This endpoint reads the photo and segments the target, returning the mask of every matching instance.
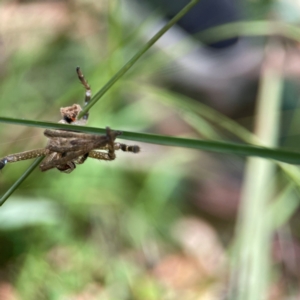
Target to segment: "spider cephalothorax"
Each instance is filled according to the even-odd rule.
[[[45,148],[38,149],[12,154],[0,159],[0,170],[8,163],[35,158],[42,156],[46,157],[40,165],[40,170],[45,171],[54,168],[66,173],[71,173],[75,168],[77,164],[83,164],[88,157],[101,160],[106,160],[110,161],[115,159],[115,150],[120,150],[134,153],[138,153],[141,149],[136,145],[131,146],[115,142],[116,137],[123,132],[111,130],[108,126],[106,129],[106,135],[100,135],[86,134],[78,132],[62,130],[54,130],[46,129],[43,134],[48,138],[48,142]],[[77,125],[85,125],[88,119],[88,113],[84,114],[82,118],[78,119],[78,115],[82,110],[81,106],[77,104],[59,109],[63,118],[58,123]],[[79,79],[85,88],[85,104],[88,103],[91,97],[91,90],[89,85],[85,79],[79,67],[76,69]]]
[[[82,110],[81,106],[77,104],[73,104],[72,106],[64,107],[60,108],[60,111],[63,118],[60,122],[64,121],[64,123],[68,123],[69,124],[73,123],[78,122],[77,118],[79,114]],[[84,120],[85,122],[86,124],[86,120]]]

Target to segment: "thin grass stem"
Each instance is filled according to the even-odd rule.
[[[1,198],[0,201],[0,205],[1,207],[10,196],[21,184],[32,172],[41,162],[44,158],[45,157],[38,157],[34,162],[19,178],[7,191]]]
[[[164,34],[180,19],[196,4],[200,1],[198,0],[193,0],[188,4],[176,15],[160,30],[132,57],[105,85],[99,90],[91,100],[83,109],[77,118],[81,118],[85,113],[89,111],[92,106],[96,104],[99,99],[123,76],[137,61],[140,57],[146,53],[160,37]]]
[[[142,142],[170,146],[174,146],[222,153],[235,155],[250,156],[254,156],[276,160],[291,164],[300,164],[300,153],[283,149],[270,148],[248,144],[243,144],[219,141],[214,141],[200,140],[168,136],[151,134],[122,131],[124,133],[118,138],[122,139]],[[56,123],[38,121],[28,120],[22,120],[11,118],[0,117],[0,122],[20,125],[53,129],[69,130],[86,133],[102,135],[106,133],[106,129],[92,127],[88,127]]]

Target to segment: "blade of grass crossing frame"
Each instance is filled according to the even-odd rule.
[[[198,140],[185,138],[150,134],[122,131],[122,135],[117,139],[122,139],[143,142],[169,146],[173,146],[223,153],[234,155],[251,156],[255,156],[265,158],[272,159],[291,164],[300,164],[300,152],[290,151],[290,150],[270,148],[248,144],[243,144],[219,141]],[[53,129],[70,130],[92,134],[97,134],[101,135],[105,134],[106,130],[101,128],[89,127],[65,124],[47,122],[28,120],[22,120],[11,118],[0,117],[0,122],[14,124]]]
[[[122,139],[147,143],[169,146],[181,147],[221,153],[225,153],[234,155],[253,156],[272,159],[291,164],[300,164],[300,152],[292,151],[281,149],[269,148],[255,145],[232,143],[220,141],[212,141],[191,139],[169,136],[136,132],[122,131],[122,135],[117,139]],[[53,129],[70,130],[92,134],[98,134],[100,135],[105,134],[106,130],[102,128],[90,127],[56,123],[38,121],[28,120],[22,120],[11,118],[0,117],[0,122],[4,123],[24,125],[26,126],[46,128]]]

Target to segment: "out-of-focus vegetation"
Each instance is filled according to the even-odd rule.
[[[88,160],[69,175],[53,170],[42,174],[37,168],[0,209],[0,299],[77,299],[258,299],[257,295],[270,299],[286,299],[299,296],[299,236],[298,231],[299,173],[296,167],[264,160],[249,160],[245,169],[245,160],[235,156],[213,155],[199,151],[140,143],[142,150],[140,154],[118,153],[114,162]],[[172,82],[173,63],[190,50],[184,39],[170,46],[174,58],[155,47],[91,109],[88,125],[95,127],[109,126],[115,129],[227,141],[243,141],[298,150],[298,85],[300,70],[296,63],[299,59],[299,44],[280,36],[275,30],[252,42],[246,53],[261,51],[262,55],[257,67],[246,74],[243,82],[238,75],[228,82],[236,93],[225,92],[210,87],[220,85],[217,76],[208,80],[208,89],[199,77],[201,90]],[[59,107],[83,102],[84,90],[76,77],[75,66],[80,66],[95,93],[128,61],[147,40],[144,29],[156,19],[151,11],[138,27],[122,17],[126,1],[79,1],[8,1],[0,4],[0,98],[1,116],[50,121],[60,120]],[[47,143],[42,129],[0,124],[0,156],[41,147]],[[268,21],[275,17],[283,24],[292,21],[285,18],[300,9],[291,1],[264,1],[252,3],[245,1],[244,9],[248,14],[248,19]],[[0,173],[0,191],[1,195],[18,179],[31,163],[27,161],[7,165]],[[225,63],[217,72],[227,72]],[[283,108],[281,125],[278,113]],[[293,26],[300,20],[293,18]],[[235,97],[235,102],[225,101]],[[242,93],[237,92],[246,86]]]

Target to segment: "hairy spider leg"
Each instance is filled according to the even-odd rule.
[[[88,157],[95,159],[102,160],[113,160],[115,159],[115,155],[112,155],[108,153],[95,150],[93,150],[88,153]],[[140,147],[135,145],[128,145],[117,143],[115,143],[114,146],[114,150],[121,150],[125,152],[128,152],[137,153],[140,151]],[[108,148],[108,146],[104,146],[106,147],[99,148],[99,150],[107,150]]]
[[[88,153],[88,157],[95,159],[101,160],[105,160],[109,161],[114,160],[116,156],[111,154],[110,152],[110,154],[107,152],[102,152],[93,150]]]
[[[49,154],[49,150],[48,149],[40,148],[42,149],[38,149],[26,151],[9,155],[5,157],[0,159],[0,169],[3,169],[7,163],[11,163],[20,161],[24,160],[33,159],[38,157],[45,156]]]
[[[95,159],[102,160],[113,160],[115,159],[115,155],[109,155],[109,153],[102,152],[95,150],[93,150],[88,153],[88,157]],[[140,147],[136,145],[129,145],[118,143],[114,143],[114,150],[121,150],[125,152],[139,153],[140,151]],[[102,150],[109,150],[109,146],[107,145],[105,146],[97,149]]]
[[[119,150],[120,149],[125,152],[139,153],[140,151],[140,147],[137,145],[128,145],[121,143],[115,143],[115,150]]]
[[[84,105],[87,105],[89,102],[91,98],[92,92],[91,93],[91,88],[90,86],[84,77],[83,73],[81,72],[80,67],[77,67],[76,70],[78,77],[80,81],[84,87],[86,91],[85,94],[85,100]],[[89,112],[87,112],[82,118],[85,120],[87,120],[89,116]]]
[[[114,131],[112,130],[108,127],[106,127],[106,135],[108,138],[108,144],[107,142],[108,148],[108,157],[112,160],[114,160],[116,156],[115,154],[114,141],[118,135],[120,135],[123,133],[120,131]]]
[[[121,150],[125,152],[139,153],[140,151],[140,147],[136,145],[129,145],[121,143],[114,143],[114,150]],[[98,148],[95,150],[108,150],[108,146],[106,145],[105,147]]]

